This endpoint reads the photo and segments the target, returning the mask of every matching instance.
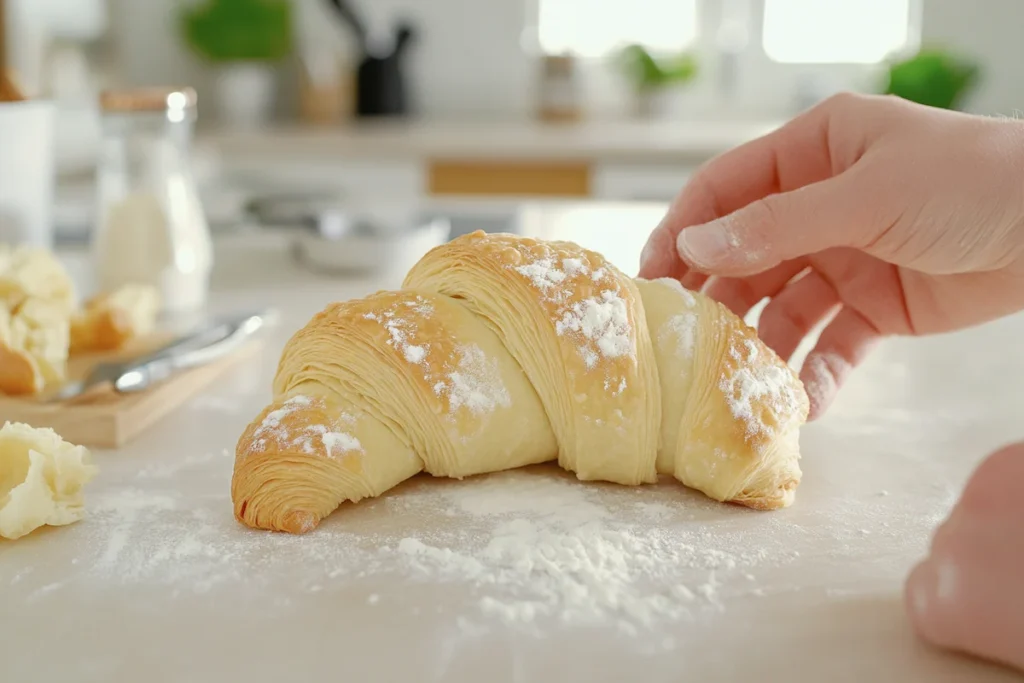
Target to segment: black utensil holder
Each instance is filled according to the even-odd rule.
[[[356,112],[359,117],[404,116],[410,113],[410,105],[407,89],[407,83],[402,63],[396,54],[385,57],[365,57],[357,70],[357,82]]]

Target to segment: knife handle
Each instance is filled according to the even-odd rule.
[[[114,380],[114,389],[121,393],[130,393],[144,390],[153,384],[165,380],[178,371],[203,365],[225,356],[237,349],[264,325],[265,319],[260,315],[254,315],[227,326],[227,333],[215,341],[192,349],[181,351],[177,350],[161,355],[127,370]]]

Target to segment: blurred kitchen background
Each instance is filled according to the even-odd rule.
[[[197,116],[191,139],[191,166],[212,233],[264,224],[329,226],[331,213],[354,205],[415,203],[456,218],[467,215],[466,229],[503,222],[516,202],[562,200],[667,201],[705,159],[768,130],[836,91],[889,92],[937,106],[995,115],[1014,115],[1024,104],[1023,2],[1019,0],[130,0],[6,0],[7,63],[26,97],[55,103],[53,231],[57,241],[87,240],[92,228],[102,133],[99,93],[106,88],[189,85],[198,93]]]

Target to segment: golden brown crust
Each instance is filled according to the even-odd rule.
[[[404,369],[416,368],[405,374],[430,404],[430,411],[446,413],[457,412],[465,406],[452,406],[450,392],[438,392],[434,389],[452,370],[458,358],[459,340],[451,331],[450,319],[444,315],[444,304],[435,294],[404,291],[381,291],[364,298],[331,304],[315,316],[286,347],[275,383],[275,393],[286,393],[291,385],[304,380],[298,356],[292,356],[296,351],[301,352],[307,340],[324,334],[341,333],[362,338],[363,342],[377,349],[387,362]]]
[[[13,314],[0,303],[0,351],[7,367],[0,370],[0,393],[15,395],[38,394],[47,387],[63,381],[65,377],[68,345],[68,322],[62,306],[45,300],[26,299]]]
[[[800,482],[798,429],[807,419],[808,399],[796,373],[757,337],[756,331],[722,305],[698,293],[679,289],[679,302],[622,274],[600,255],[572,243],[475,232],[431,250],[409,272],[400,291],[380,291],[364,298],[330,304],[294,333],[280,356],[273,384],[275,399],[244,431],[237,445],[232,491],[236,519],[252,527],[306,534],[341,503],[376,496],[422,470],[448,477],[490,471],[556,456],[580,478],[633,484],[656,480],[656,471],[666,471],[712,498],[763,511],[789,506]],[[500,389],[514,400],[488,399],[509,411],[492,421],[480,417],[446,385],[469,342],[500,367]],[[655,356],[654,338],[671,317],[692,316],[694,339],[684,360],[662,339]],[[333,457],[329,448],[310,446],[309,435],[335,431],[351,447],[344,458]],[[658,451],[663,431],[662,416],[671,402],[671,414],[664,461]],[[642,295],[655,297],[658,321],[648,320]],[[516,430],[539,435],[531,441],[509,438]],[[659,373],[661,359],[683,377]],[[511,420],[522,421],[512,430],[499,428]]]
[[[64,380],[68,349],[68,320],[74,301],[73,283],[60,261],[49,251],[41,248],[0,244],[0,393],[22,396],[40,393],[48,386]]]
[[[12,347],[0,339],[0,393],[14,396],[33,395],[41,391],[43,387],[43,377],[37,365],[29,354],[23,351]]]
[[[408,273],[402,287],[433,291],[463,300],[473,313],[495,330],[538,390],[560,444],[559,464],[583,479],[597,479],[632,485],[656,481],[657,426],[660,422],[660,403],[656,369],[639,294],[634,283],[597,253],[570,242],[537,240],[513,235],[478,231],[457,238],[428,252]],[[539,352],[554,345],[558,356]],[[630,422],[644,422],[637,435]]]
[[[680,419],[678,430],[668,429],[670,452],[658,460],[662,470],[714,499],[758,509],[776,509],[790,505],[801,477],[797,434],[808,413],[807,396],[796,373],[756,336],[756,331],[725,306],[700,293],[684,290],[675,280],[643,281],[639,283],[652,316],[651,323],[662,328],[651,333],[657,340],[660,361],[668,373],[661,376],[666,402],[675,402],[675,409],[666,408],[669,419]],[[685,351],[680,351],[680,336],[686,336]],[[679,403],[677,397],[685,395],[685,402]]]
[[[279,400],[266,407],[245,430],[236,444],[236,457],[231,486],[235,518],[252,527],[300,534],[313,530],[340,502],[327,484],[342,478],[357,478],[362,475],[361,445],[351,437],[345,444],[343,437],[325,438],[325,435],[345,435],[348,421],[342,413],[322,398],[301,396]]]

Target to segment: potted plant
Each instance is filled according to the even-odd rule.
[[[981,75],[978,65],[974,62],[937,48],[927,48],[908,58],[893,61],[889,63],[881,90],[884,94],[892,94],[916,103],[944,109],[960,110],[966,97],[979,83]]]
[[[183,7],[181,18],[181,31],[188,46],[203,59],[217,66],[217,96],[220,113],[229,123],[249,126],[264,123],[272,114],[275,90],[275,64],[290,54],[292,47],[292,8],[289,0],[203,0]]]
[[[694,80],[698,74],[698,62],[696,56],[689,52],[657,57],[641,45],[633,44],[624,48],[620,55],[620,63],[634,91],[634,101],[636,114],[641,117],[648,118],[658,113],[662,108],[665,94],[674,87],[678,88]]]

